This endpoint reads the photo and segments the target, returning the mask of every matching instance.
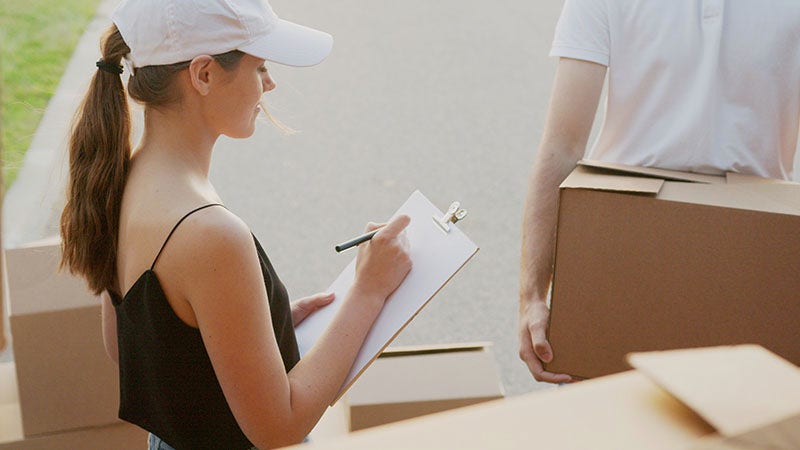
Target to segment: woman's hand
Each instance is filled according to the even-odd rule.
[[[386,225],[369,223],[366,228],[367,232],[381,228],[370,241],[360,245],[356,265],[356,271],[353,289],[367,297],[378,298],[382,303],[398,287],[411,269],[411,261],[409,253],[409,243],[404,231],[410,222],[410,218],[406,215],[401,215],[393,218]]]
[[[291,303],[291,311],[293,326],[297,326],[310,315],[322,308],[328,305],[335,299],[335,293],[319,293],[311,296],[302,298]]]

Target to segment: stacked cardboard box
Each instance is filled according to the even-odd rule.
[[[711,450],[760,449],[788,450],[800,448],[800,369],[759,346],[745,345],[649,353],[633,355],[629,361],[638,369],[545,391],[536,392],[498,402],[491,402],[361,431],[344,437],[311,443],[302,449],[440,449],[444,448],[473,449],[630,450]]]
[[[99,299],[89,293],[83,281],[66,273],[59,273],[60,245],[56,239],[6,251],[11,333],[15,362],[15,380],[3,382],[16,384],[21,431],[0,436],[0,448],[140,448],[146,441],[146,433],[136,427],[120,422],[117,416],[119,393],[117,367],[107,356],[103,347]],[[78,440],[99,445],[68,445]]]
[[[396,347],[385,350],[347,393],[350,429],[354,431],[375,426],[492,400],[503,398],[504,390],[488,343],[473,343],[430,346]]]
[[[488,343],[464,343],[423,346],[398,346],[387,349],[362,375],[341,400],[328,409],[310,435],[311,442],[325,442],[357,430],[502,398],[505,393]]]
[[[2,248],[0,245],[0,353],[6,350],[7,344],[7,340],[5,328],[6,318],[5,295],[5,285],[2,274],[4,273],[3,266],[3,259]]]
[[[13,436],[20,436],[22,435],[17,386],[15,368],[13,362],[7,362],[5,363],[0,363],[0,437]],[[0,443],[4,440],[0,438]]]
[[[800,185],[731,173],[724,176],[711,176],[584,161],[561,185],[549,337],[556,356],[546,370],[591,378],[626,370],[624,355],[631,352],[749,343],[758,343],[796,364],[800,363],[800,348],[797,344],[800,326]]]

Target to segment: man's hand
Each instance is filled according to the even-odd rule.
[[[519,335],[520,341],[519,356],[527,365],[529,370],[536,380],[553,383],[566,383],[574,381],[570,375],[564,374],[555,374],[544,370],[543,363],[549,363],[553,357],[553,351],[546,337],[549,315],[549,310],[544,301],[530,301],[522,303],[519,314]]]

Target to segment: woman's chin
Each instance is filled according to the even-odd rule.
[[[232,130],[229,132],[224,133],[227,137],[235,139],[243,139],[251,137],[255,131],[255,121],[253,121],[249,127],[237,130]]]

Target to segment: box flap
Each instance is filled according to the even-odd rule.
[[[800,369],[760,346],[754,345],[733,346],[630,354],[627,358],[630,364],[696,412],[724,436],[733,436],[745,433],[792,416],[800,414]]]
[[[741,174],[740,173],[728,172],[726,175],[726,184],[781,184],[798,185],[798,184],[790,181],[770,178],[765,178],[753,175]]]
[[[577,163],[585,167],[590,167],[604,170],[608,172],[615,172],[625,174],[643,176],[667,180],[692,182],[710,184],[725,184],[727,179],[723,176],[702,174],[647,167],[642,167],[591,160],[582,160]]]
[[[783,214],[800,215],[800,186],[777,184],[735,184],[731,185],[707,184],[701,184],[667,181],[663,186],[657,197],[663,200],[675,201],[705,205],[749,210]]]
[[[788,183],[771,183],[749,184],[745,187],[750,190],[753,194],[771,202],[780,204],[781,206],[795,210],[800,215],[800,184]]]
[[[697,444],[692,446],[690,450],[759,450],[763,449],[778,450],[795,450],[800,448],[800,414],[789,418],[751,431],[743,434],[731,437],[717,436],[709,436],[700,439]]]
[[[573,171],[564,181],[560,187],[574,189],[587,189],[611,191],[628,192],[654,195],[658,193],[663,185],[664,181],[660,179],[631,176],[629,175],[613,175],[582,166],[578,166]]]
[[[436,354],[457,352],[481,351],[485,348],[491,347],[494,343],[488,341],[484,342],[457,343],[441,344],[414,345],[402,346],[392,346],[385,349],[377,358],[386,358],[400,356],[405,356],[429,354]]]
[[[60,246],[62,241],[60,235],[53,235],[41,239],[20,244],[12,248],[16,249],[23,248],[30,248],[50,246]]]
[[[379,357],[348,392],[348,401],[351,406],[371,404],[398,403],[469,398],[498,398],[504,395],[503,388],[492,353],[486,347],[477,347],[471,350],[436,352],[408,353],[390,357]]]

